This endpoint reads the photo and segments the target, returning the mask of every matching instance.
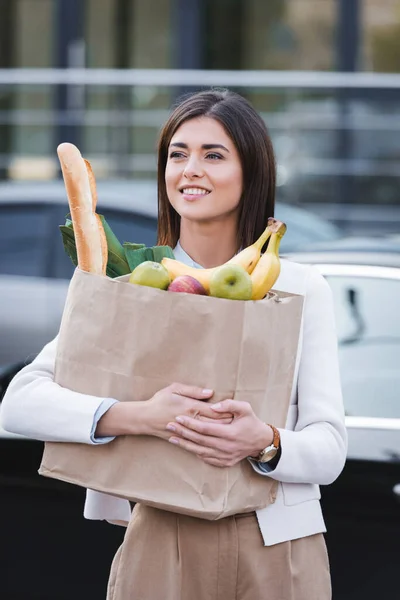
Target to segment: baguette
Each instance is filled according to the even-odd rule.
[[[104,272],[105,275],[107,265],[108,257],[108,253],[107,240],[103,225],[100,218],[98,214],[96,214],[97,200],[98,199],[97,192],[96,182],[95,178],[91,164],[87,159],[83,159],[85,164],[89,179],[89,183],[92,197],[92,210],[97,220],[101,239],[102,253]]]
[[[83,159],[85,164],[89,179],[90,189],[92,197],[92,209],[94,213],[96,212],[97,202],[97,191],[95,177],[92,168],[91,164],[87,159]]]
[[[78,265],[81,270],[105,276],[106,272],[108,254],[106,237],[100,218],[96,213],[97,194],[94,176],[90,164],[82,158],[81,154],[77,147],[69,143],[61,143],[57,149],[68,199],[74,231]]]

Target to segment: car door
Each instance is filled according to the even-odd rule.
[[[347,427],[349,439],[347,461],[344,471],[334,485],[323,488],[323,507],[328,526],[328,547],[330,551],[334,586],[334,598],[345,600],[372,599],[385,594],[393,599],[398,593],[398,567],[400,552],[400,323],[398,307],[400,295],[400,269],[379,267],[350,265],[317,265],[329,283],[334,297],[339,345],[339,357]]]
[[[41,348],[57,334],[67,291],[68,281],[55,279],[52,274],[54,258],[53,249],[59,221],[55,205],[48,203],[13,202],[0,204],[0,365],[9,365],[31,361]]]
[[[142,243],[149,247],[157,244],[157,219],[151,216],[138,213],[134,211],[131,211],[99,206],[98,212],[103,214],[112,230],[122,244],[125,242]]]
[[[22,200],[0,204],[0,365],[6,366],[30,361],[58,332],[68,287],[74,268],[63,247],[59,226],[65,222],[65,218],[69,210],[67,203],[49,202],[29,202]],[[133,211],[104,207],[102,211],[111,227],[121,242],[128,241],[144,243],[149,246],[156,243],[157,231],[157,221],[154,217],[138,214]]]

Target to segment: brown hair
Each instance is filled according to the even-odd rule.
[[[161,131],[158,147],[158,244],[175,247],[180,235],[180,217],[170,203],[166,192],[165,173],[170,142],[177,129],[186,121],[202,116],[214,118],[221,124],[236,146],[240,158],[243,174],[243,191],[239,207],[239,219],[237,248],[243,248],[253,243],[261,234],[267,224],[268,217],[274,216],[276,173],[275,159],[271,140],[264,121],[247,100],[238,94],[228,90],[212,90],[191,94],[180,100]]]

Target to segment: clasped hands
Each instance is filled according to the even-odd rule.
[[[220,467],[232,466],[249,456],[256,458],[261,449],[272,443],[273,435],[271,428],[260,420],[255,414],[250,404],[243,401],[227,400],[214,404],[204,402],[213,396],[213,390],[202,390],[196,387],[179,384],[173,384],[154,395],[150,402],[155,402],[160,410],[159,415],[162,421],[162,413],[173,412],[179,407],[180,410],[168,418],[163,434],[159,431],[159,436],[195,455],[206,463]]]

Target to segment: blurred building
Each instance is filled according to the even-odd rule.
[[[347,53],[346,62],[357,70],[400,72],[400,0],[158,0],[154,2],[147,0],[0,0],[1,16],[1,67],[55,67],[66,62],[96,68],[162,68],[334,70],[341,67],[343,50]]]
[[[280,196],[291,203],[319,205],[321,209],[346,204],[379,205],[398,208],[400,141],[400,85],[336,90],[334,86],[308,87],[242,85],[240,73],[246,71],[370,72],[400,74],[400,0],[153,0],[0,0],[0,69],[86,68],[103,69],[198,69],[238,72],[236,89],[251,100],[266,120],[275,144],[279,166]],[[95,165],[98,178],[155,178],[155,146],[158,131],[173,101],[181,92],[202,86],[142,85],[100,85],[11,84],[0,84],[0,179],[50,179],[58,176],[55,148],[59,141],[74,141]]]

